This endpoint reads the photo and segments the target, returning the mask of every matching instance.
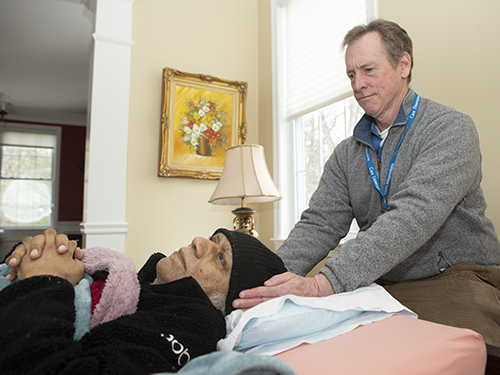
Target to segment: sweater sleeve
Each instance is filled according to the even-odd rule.
[[[3,374],[37,374],[41,373],[76,374],[96,374],[109,373],[132,374],[148,374],[156,372],[177,371],[192,358],[215,350],[217,341],[225,335],[224,318],[213,306],[194,279],[189,278],[154,288],[142,290],[137,312],[103,324],[90,331],[79,341],[73,341],[74,325],[74,289],[68,282],[57,277],[39,276],[15,282],[0,293],[0,336],[5,345],[0,354],[0,366]]]

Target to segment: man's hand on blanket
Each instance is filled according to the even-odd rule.
[[[26,237],[22,240],[22,244],[18,245],[12,253],[6,260],[5,263],[9,265],[10,268],[6,279],[11,281],[15,279],[17,275],[16,267],[20,265],[22,258],[29,252],[31,259],[35,260],[41,257],[46,241],[47,234],[51,237],[55,235],[55,239],[57,251],[59,254],[63,254],[68,251],[69,240],[65,234],[57,234],[54,229],[47,229],[44,233],[33,237]],[[84,253],[78,246],[74,252],[73,257],[79,260],[83,260]]]
[[[239,295],[240,299],[235,299],[232,304],[235,309],[241,309],[245,310],[253,307],[267,300],[289,294],[300,296],[313,297],[318,297],[327,296],[335,293],[328,279],[323,274],[319,274],[312,278],[304,277],[288,272],[274,276],[265,282],[264,286],[242,291]]]
[[[61,242],[57,238],[56,230],[49,229],[44,232],[43,251],[37,259],[33,259],[26,251],[20,261],[20,265],[16,267],[17,277],[21,280],[30,277],[40,275],[51,275],[60,277],[66,279],[73,285],[78,284],[83,277],[84,269],[83,263],[78,259],[72,258],[77,249],[77,245],[76,241],[65,241],[66,250],[61,253],[59,249]],[[23,239],[23,244],[26,250],[29,248],[29,239],[25,244]],[[32,241],[32,243],[39,239],[37,235]]]

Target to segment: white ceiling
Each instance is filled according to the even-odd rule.
[[[0,92],[8,93],[11,97],[14,106],[8,106],[6,120],[20,119],[43,122],[44,119],[67,118],[81,119],[86,117],[89,84],[91,43],[93,28],[93,15],[77,0],[0,0]]]

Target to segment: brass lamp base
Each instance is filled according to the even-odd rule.
[[[257,238],[260,237],[254,227],[254,219],[252,216],[256,211],[251,208],[247,207],[240,207],[230,212],[237,216],[233,219],[233,229],[236,231],[244,232],[249,234]]]

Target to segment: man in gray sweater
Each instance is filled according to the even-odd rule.
[[[366,113],[354,129],[354,134],[339,145],[326,163],[321,181],[308,207],[278,252],[290,272],[276,276],[266,282],[266,286],[241,292],[233,307],[247,308],[267,299],[284,294],[319,296],[351,291],[376,281],[383,285],[392,295],[424,319],[450,325],[474,329],[482,334],[487,343],[500,346],[500,245],[491,221],[485,217],[486,204],[480,184],[482,177],[479,141],[475,124],[470,117],[455,110],[419,96],[409,86],[413,61],[411,39],[403,29],[393,22],[377,20],[366,26],[359,26],[351,30],[344,39],[346,68],[356,100]],[[353,219],[357,220],[360,230],[356,238],[342,245],[338,255],[328,261],[314,278],[303,277],[334,248],[348,232]]]

